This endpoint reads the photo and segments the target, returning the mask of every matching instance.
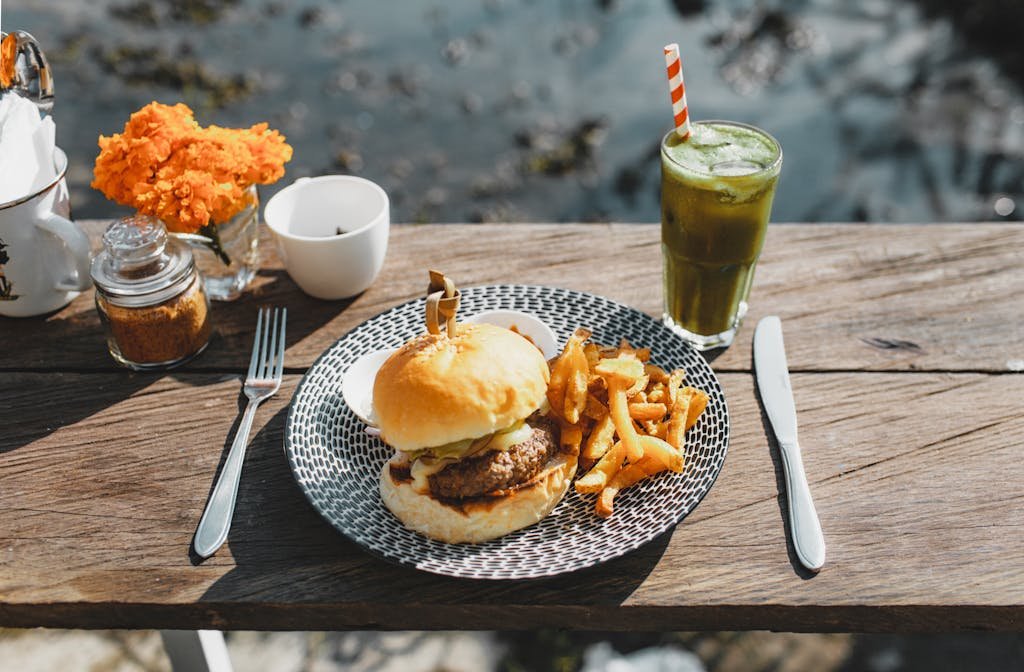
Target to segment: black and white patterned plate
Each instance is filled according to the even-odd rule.
[[[706,360],[658,321],[636,310],[595,295],[544,286],[503,285],[462,289],[461,317],[488,310],[511,309],[532,313],[549,324],[562,344],[578,325],[591,328],[596,343],[617,344],[623,337],[636,347],[651,347],[651,361],[665,368],[683,367],[687,372],[687,384],[706,391],[711,399],[698,424],[687,433],[685,473],[664,472],[618,494],[613,517],[603,520],[594,513],[594,495],[578,496],[572,488],[550,516],[533,526],[484,544],[456,545],[429,540],[405,528],[382,504],[378,488],[379,471],[392,452],[383,442],[366,434],[363,425],[341,398],[341,381],[349,365],[359,357],[374,350],[398,346],[424,330],[424,300],[414,300],[391,309],[361,324],[328,348],[302,379],[291,403],[285,435],[285,448],[293,474],[309,502],[341,533],[374,554],[393,562],[437,574],[467,578],[514,579],[541,577],[577,570],[621,556],[660,535],[693,510],[715,481],[726,456],[729,434],[728,412],[721,388]]]

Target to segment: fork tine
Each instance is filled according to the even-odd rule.
[[[276,370],[275,359],[278,347],[278,325],[280,312],[280,308],[275,308],[274,312],[273,327],[270,336],[270,344],[267,356],[264,361],[265,365],[264,375],[260,377],[266,379],[272,379]]]
[[[259,358],[259,352],[261,340],[261,330],[263,318],[263,309],[258,309],[258,317],[252,352],[247,378],[251,379],[256,377]]]
[[[262,338],[257,379],[263,379],[266,377],[267,369],[267,360],[268,342],[272,333],[271,318],[271,311],[269,307],[266,310],[266,319],[264,323],[263,338]]]
[[[278,345],[276,364],[277,364],[274,378],[279,381],[283,378],[283,366],[286,343],[286,329],[287,307],[282,310],[280,329],[280,341]]]

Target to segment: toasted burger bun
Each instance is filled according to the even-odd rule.
[[[489,324],[460,324],[455,336],[425,334],[408,342],[385,361],[376,378],[373,391],[373,404],[384,441],[398,450],[409,451],[482,436],[498,431],[530,415],[545,399],[549,374],[547,363],[539,350],[523,337],[509,330]]]
[[[390,462],[384,464],[380,477],[380,490],[383,502],[406,527],[432,538],[449,543],[476,543],[494,539],[534,524],[549,514],[565,494],[576,472],[578,456],[560,451],[550,460],[542,471],[531,480],[515,488],[465,500],[439,500],[428,492],[419,492],[413,488],[411,480],[394,477]]]

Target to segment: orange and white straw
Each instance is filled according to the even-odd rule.
[[[684,83],[682,74],[679,47],[677,42],[664,46],[664,52],[669,82],[670,95],[673,106],[675,129],[677,134],[681,140],[688,140],[690,136],[690,128]]]

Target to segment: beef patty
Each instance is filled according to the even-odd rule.
[[[455,462],[428,478],[431,493],[438,497],[458,499],[478,496],[497,490],[506,489],[525,482],[537,475],[546,463],[558,450],[559,430],[556,422],[536,412],[526,421],[533,429],[530,438],[503,451],[491,451]]]

